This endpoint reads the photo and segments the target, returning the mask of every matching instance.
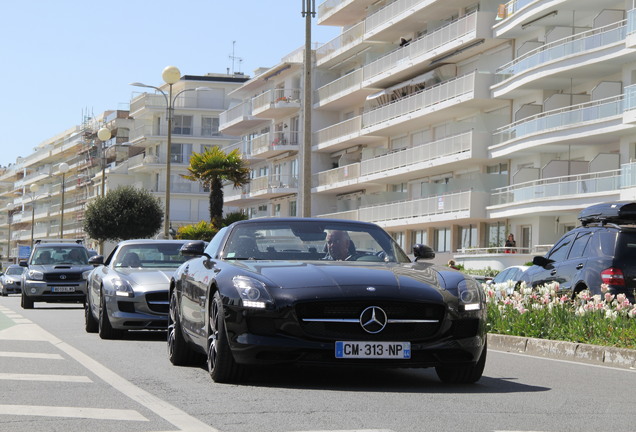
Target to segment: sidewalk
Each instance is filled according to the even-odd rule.
[[[636,369],[636,350],[601,346],[578,343],[531,338],[488,333],[488,347],[492,349],[509,352],[514,352],[537,356],[560,359],[627,369]]]

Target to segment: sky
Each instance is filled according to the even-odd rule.
[[[28,0],[18,1],[0,0],[2,15],[0,23],[0,78],[2,89],[0,108],[0,167],[15,163],[17,157],[30,155],[38,144],[82,122],[85,115],[97,115],[111,109],[127,109],[132,96],[144,90],[128,85],[134,81],[159,86],[163,84],[161,73],[166,66],[176,65],[183,75],[203,75],[210,73],[242,72],[252,77],[255,69],[274,66],[286,55],[305,44],[305,20],[301,14],[303,0],[172,0],[111,0],[104,2],[65,0]],[[314,17],[312,27],[312,42],[325,43],[337,36],[340,29],[336,27],[318,26]],[[316,0],[316,9],[324,1]]]

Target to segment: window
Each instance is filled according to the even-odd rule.
[[[451,252],[451,232],[450,228],[443,228],[441,229],[435,229],[435,243],[434,247],[435,251],[440,252]]]
[[[587,231],[586,233],[582,233],[577,237],[572,246],[571,250],[569,254],[568,259],[578,258],[586,255],[585,250],[592,233]]]
[[[172,125],[173,129],[172,132],[173,134],[184,135],[192,135],[192,129],[193,117],[185,115],[173,115]]]
[[[405,249],[405,243],[404,233],[402,232],[392,232],[394,233],[390,233],[392,238],[397,242],[402,249]]]
[[[417,230],[412,232],[412,243],[413,245],[418,244],[428,244],[428,232],[425,230]]]
[[[490,224],[487,225],[487,230],[486,234],[487,236],[485,243],[487,247],[500,247],[504,245],[506,237],[505,226],[501,221],[496,223]]]
[[[171,162],[178,163],[182,163],[189,164],[190,158],[192,154],[192,144],[187,144],[171,143]]]
[[[219,118],[209,117],[202,117],[202,127],[201,136],[215,136],[219,135]]]
[[[460,238],[460,242],[459,247],[462,248],[473,248],[478,246],[477,227],[472,225],[467,226],[461,226],[459,229]]]
[[[289,206],[289,216],[293,217],[297,216],[297,201],[293,200],[295,201],[290,201]]]
[[[281,204],[279,203],[277,203],[273,205],[273,216],[278,217],[282,216],[281,215]]]
[[[557,261],[563,261],[567,257],[570,246],[575,236],[573,233],[562,238],[552,249],[548,257],[552,260]]]

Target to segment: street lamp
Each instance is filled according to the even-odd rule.
[[[61,191],[61,207],[60,212],[61,210],[60,221],[60,238],[64,238],[64,233],[63,226],[64,216],[65,194],[65,174],[69,171],[70,167],[67,163],[64,162],[59,164],[58,171],[62,174]]]
[[[172,124],[174,107],[174,103],[179,95],[188,91],[211,90],[207,87],[191,89],[184,89],[173,96],[173,85],[181,79],[181,71],[176,66],[167,66],[162,73],[162,78],[169,87],[169,93],[167,94],[158,87],[137,82],[130,83],[130,85],[140,87],[151,88],[161,93],[165,99],[167,110],[168,131],[167,132],[166,167],[165,207],[164,222],[164,238],[170,239],[170,196],[171,156],[172,130]]]
[[[110,139],[112,135],[110,129],[106,128],[107,127],[103,127],[98,130],[97,135],[98,139],[102,142],[102,181],[101,196],[103,197],[105,193],[105,168],[106,164],[105,151],[105,143]]]
[[[11,262],[10,256],[11,252],[11,232],[12,212],[14,208],[14,207],[13,203],[9,202],[11,203],[7,203],[6,210],[7,208],[8,218],[8,226],[7,249],[7,262]]]

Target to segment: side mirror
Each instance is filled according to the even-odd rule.
[[[542,256],[535,256],[532,262],[533,264],[544,268],[554,262],[554,261],[549,259]]]
[[[431,259],[435,257],[435,253],[432,248],[426,245],[422,244],[417,244],[413,246],[413,251],[415,258],[415,262],[419,259]]]
[[[96,266],[103,265],[104,263],[104,257],[101,255],[96,255],[89,258],[88,263],[96,267]]]
[[[196,257],[204,255],[204,251],[206,246],[204,241],[193,241],[185,244],[180,248],[180,252],[183,256]]]
[[[23,267],[28,267],[27,261],[25,260],[23,260],[19,262],[19,265]]]

